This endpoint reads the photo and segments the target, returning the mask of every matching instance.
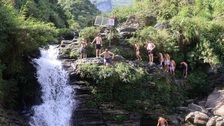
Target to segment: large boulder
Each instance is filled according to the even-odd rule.
[[[217,116],[214,116],[210,118],[206,125],[207,126],[216,126],[216,122]]]
[[[196,125],[206,125],[207,121],[208,123],[209,118],[206,114],[199,112],[196,111],[194,114],[195,114],[194,123]]]
[[[216,120],[216,126],[224,126],[224,121],[223,117],[218,117]]]
[[[143,27],[148,26],[153,26],[155,25],[157,21],[156,17],[149,15],[132,15],[128,17],[124,25],[124,26],[121,27],[117,29],[117,30],[122,38],[129,38],[135,35],[135,31],[137,30],[141,30]]]
[[[220,89],[216,88],[213,92],[213,93],[209,95],[207,101],[205,105],[205,107],[210,109],[214,116],[215,115],[220,116],[224,116],[224,89]]]
[[[191,112],[185,117],[185,121],[188,122],[192,123],[190,124],[199,125],[206,125],[206,123],[207,123],[209,119],[208,115],[205,114],[201,112],[197,111],[193,112]]]

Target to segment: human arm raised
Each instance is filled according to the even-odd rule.
[[[94,40],[90,43],[93,44],[96,40],[96,38],[94,38]]]

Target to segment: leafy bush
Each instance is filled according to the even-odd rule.
[[[19,78],[25,77],[21,72],[27,68],[26,62],[28,62],[25,58],[34,53],[40,47],[48,45],[48,44],[56,42],[55,36],[57,35],[57,31],[55,27],[54,27],[52,23],[45,23],[32,18],[26,18],[24,13],[20,13],[12,7],[11,1],[8,0],[0,2],[0,18],[1,16],[0,25],[1,23],[0,32],[1,36],[0,39],[0,56],[1,66],[4,65],[4,69],[0,68],[0,79],[1,83],[0,92],[0,96],[3,106],[9,106],[10,108],[14,108],[18,99],[18,88]],[[27,85],[27,82],[24,82],[23,85]]]
[[[136,68],[126,63],[117,63],[116,66],[107,68],[101,66],[85,64],[80,68],[81,78],[92,78],[93,82],[91,85],[95,86],[97,90],[94,94],[97,102],[100,104],[100,102],[109,101],[117,101],[123,104],[126,109],[131,110],[136,110],[136,111],[145,109],[145,107],[149,109],[153,109],[155,104],[161,104],[167,112],[170,107],[180,104],[179,102],[183,96],[179,95],[177,98],[178,90],[177,85],[174,85],[172,81],[169,77],[165,78],[162,77],[156,78],[151,77],[148,73],[141,68]],[[144,103],[145,100],[149,100],[152,101],[148,103]]]
[[[91,26],[93,27],[87,27],[81,30],[79,35],[83,38],[87,39],[87,41],[89,41],[93,39],[94,37],[95,39],[95,35],[96,37],[99,32],[100,34],[100,29],[96,29],[98,28]]]
[[[184,85],[187,90],[188,88],[187,94],[188,92],[188,97],[191,98],[202,98],[208,95],[213,90],[209,85],[207,82],[206,77],[208,76],[203,72],[201,71],[203,70],[198,70],[196,71],[191,71],[191,73],[186,79],[185,81],[184,79]]]

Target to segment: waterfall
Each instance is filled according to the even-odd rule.
[[[37,70],[37,78],[39,83],[41,87],[41,98],[43,103],[39,105],[33,106],[34,115],[31,118],[29,124],[32,126],[72,126],[71,120],[72,116],[72,114],[75,104],[74,96],[74,92],[72,88],[68,83],[68,73],[63,69],[61,61],[57,59],[58,53],[59,53],[59,49],[54,46],[49,46],[49,49],[44,49],[42,48],[40,49],[41,53],[41,57],[36,59],[33,59],[33,62]]]

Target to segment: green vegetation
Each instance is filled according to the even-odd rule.
[[[17,0],[15,5],[27,18],[32,17],[41,21],[47,22],[51,22],[58,28],[69,28],[73,30],[77,30],[77,29],[85,27],[89,25],[91,26],[94,19],[96,15],[100,13],[92,3],[88,0],[47,0],[43,1],[31,0]]]
[[[120,8],[115,8],[111,13],[106,15],[115,17],[119,26],[124,24],[128,16],[135,15],[139,20],[141,30],[137,30],[136,34],[128,40],[129,43],[125,47],[119,45],[119,37],[114,27],[112,30],[114,32],[110,35],[106,35],[105,42],[107,45],[110,39],[113,42],[111,51],[123,56],[128,59],[133,59],[134,54],[127,52],[126,48],[133,49],[133,40],[139,42],[142,50],[147,40],[152,40],[157,46],[154,54],[168,52],[171,56],[178,64],[182,61],[188,62],[190,67],[190,73],[188,77],[183,83],[189,89],[182,92],[169,76],[162,76],[161,71],[154,73],[156,77],[139,67],[130,66],[130,64],[124,63],[118,63],[115,67],[107,68],[100,66],[86,64],[80,69],[81,77],[86,78],[93,82],[93,86],[94,104],[99,104],[106,101],[115,101],[123,105],[126,110],[133,110],[141,112],[146,111],[159,111],[163,113],[168,113],[172,111],[173,107],[178,106],[183,98],[187,97],[192,98],[196,96],[206,96],[211,90],[206,80],[208,76],[203,68],[203,64],[208,64],[213,68],[219,64],[223,64],[224,56],[224,0],[165,0],[161,1],[141,0],[134,0],[134,6],[127,6]],[[16,0],[14,3],[10,0],[5,0],[0,2],[0,81],[0,106],[16,109],[19,103],[20,94],[32,101],[32,96],[34,92],[29,92],[32,87],[35,80],[33,73],[33,68],[29,61],[29,57],[35,57],[39,47],[46,46],[51,43],[56,43],[64,34],[68,34],[72,30],[77,30],[82,29],[80,33],[81,37],[86,39],[89,43],[100,30],[92,26],[94,17],[100,13],[94,5],[87,0],[46,0],[42,1],[34,0]],[[163,29],[158,29],[153,26],[157,23],[167,23]],[[73,50],[65,50],[65,53],[73,57],[78,54]],[[127,117],[118,115],[114,120],[123,121]],[[91,55],[94,55],[93,47],[88,47],[90,48]],[[149,17],[154,17],[155,20],[148,22]],[[181,72],[177,73],[177,77],[181,76]],[[218,72],[224,72],[223,67]],[[146,60],[147,56],[142,58]]]
[[[163,112],[171,112],[170,108],[171,108],[180,104],[180,100],[182,100],[183,96],[179,94],[181,93],[178,89],[178,87],[169,76],[161,76],[159,72],[155,75],[149,75],[148,72],[139,67],[136,68],[126,63],[117,63],[114,67],[106,68],[102,66],[93,65],[85,64],[80,68],[81,77],[88,79],[93,79],[94,84],[90,85],[95,88],[93,88],[93,93],[95,97],[95,103],[91,104],[100,104],[101,102],[105,102],[116,101],[123,105],[125,109],[135,111],[144,112],[145,110],[152,111],[163,110]],[[152,77],[156,75],[158,77]]]
[[[95,6],[87,0],[46,0],[42,1],[34,0],[18,0],[14,1],[8,0],[4,0],[0,2],[0,61],[0,105],[6,108],[13,109],[18,109],[22,103],[21,99],[25,99],[27,104],[32,104],[33,100],[34,100],[35,90],[33,86],[36,81],[34,73],[35,70],[30,62],[31,58],[38,56],[38,51],[39,47],[43,47],[49,44],[58,43],[57,39],[68,33],[72,30],[77,30],[86,26],[91,25],[94,16],[99,13]]]
[[[1,34],[0,39],[0,66],[0,70],[1,74],[0,78],[1,84],[0,86],[1,102],[3,106],[7,105],[10,109],[15,107],[17,102],[16,100],[18,96],[19,90],[18,84],[19,85],[26,82],[30,78],[24,73],[29,73],[25,68],[27,64],[27,56],[40,47],[48,44],[48,42],[56,42],[54,37],[57,32],[55,27],[50,23],[44,23],[32,18],[27,19],[21,14],[16,11],[10,3],[4,2],[0,2],[0,11],[1,11],[0,15],[1,19],[0,24],[1,24],[0,33]]]
[[[223,64],[224,56],[223,46],[224,42],[224,15],[223,0],[210,0],[206,1],[202,0],[192,0],[178,1],[174,0],[166,1],[158,1],[140,0],[142,1],[135,0],[135,5],[120,8],[116,8],[109,14],[104,14],[109,17],[112,16],[116,18],[119,25],[125,24],[126,19],[131,15],[135,15],[139,20],[141,30],[137,30],[136,34],[131,38],[129,40],[129,44],[125,45],[125,48],[133,48],[133,41],[138,41],[142,49],[144,47],[146,40],[152,40],[157,46],[155,53],[161,52],[163,53],[168,52],[177,64],[177,68],[180,69],[179,64],[182,60],[189,64],[190,73],[180,86],[185,86],[183,92],[176,86],[170,77],[160,77],[161,72],[157,77],[152,77],[150,74],[143,70],[135,71],[135,69],[127,64],[122,63],[112,68],[105,69],[101,67],[97,66],[84,65],[81,70],[82,77],[87,78],[92,78],[95,84],[94,94],[97,102],[114,101],[124,104],[125,108],[129,110],[144,111],[144,107],[150,110],[161,110],[162,113],[167,113],[171,111],[173,107],[181,103],[182,98],[201,98],[209,94],[212,90],[207,81],[208,76],[204,66],[207,64],[213,69],[218,65]],[[128,59],[133,59],[129,52],[124,52],[124,46],[112,46],[111,51],[121,55]],[[166,23],[163,29],[154,28],[155,22],[149,23],[147,21],[148,17],[155,17],[158,23]],[[177,70],[176,77],[179,78],[183,74]],[[153,82],[154,86],[148,83]],[[142,58],[146,60],[147,56]],[[149,88],[144,86],[148,84]],[[115,30],[112,34],[116,34]],[[219,70],[222,71],[223,67]]]

